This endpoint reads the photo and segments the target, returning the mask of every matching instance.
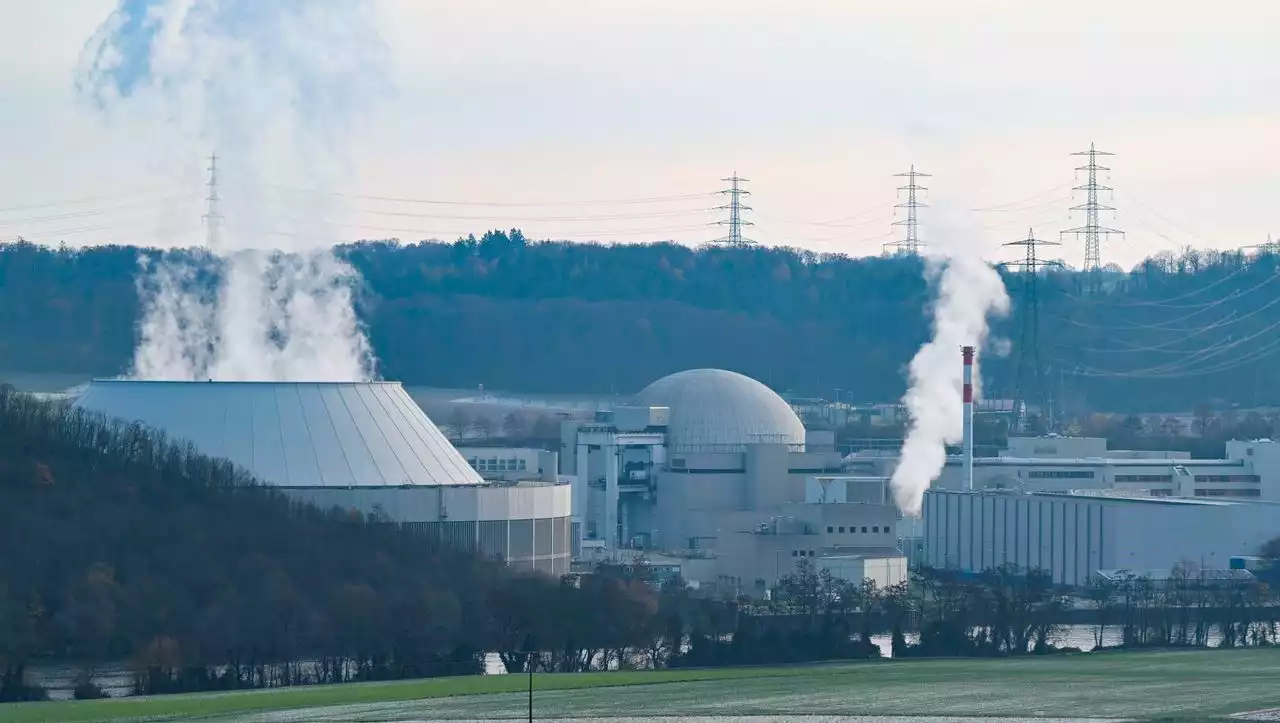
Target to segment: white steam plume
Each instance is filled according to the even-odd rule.
[[[122,0],[86,45],[76,79],[77,89],[110,117],[155,128],[174,165],[192,167],[196,149],[217,149],[224,187],[222,212],[228,220],[209,264],[170,253],[142,269],[139,285],[144,308],[133,372],[137,377],[177,379],[344,380],[369,378],[374,373],[369,345],[352,307],[353,291],[360,279],[352,267],[335,255],[322,225],[305,219],[341,220],[325,194],[282,194],[277,187],[322,188],[344,169],[341,151],[358,118],[386,88],[386,51],[373,22],[371,4],[357,0]],[[216,293],[209,292],[209,279],[217,279]]]
[[[946,445],[961,441],[963,430],[963,396],[961,346],[972,345],[981,349],[987,339],[989,315],[1002,316],[1008,312],[1009,300],[1001,276],[981,257],[980,234],[935,226],[944,253],[926,258],[926,276],[938,295],[932,307],[932,339],[919,349],[909,366],[910,385],[904,399],[911,421],[900,459],[891,479],[891,485],[897,505],[907,516],[919,517],[925,492],[944,468],[946,457]],[[975,398],[979,391],[980,375],[976,362],[973,377]]]

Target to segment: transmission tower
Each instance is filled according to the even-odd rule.
[[[1083,235],[1085,239],[1085,253],[1083,270],[1088,271],[1097,271],[1101,269],[1100,241],[1102,236],[1114,234],[1124,235],[1123,231],[1100,225],[1099,216],[1100,211],[1115,211],[1114,207],[1102,204],[1098,198],[1099,191],[1113,192],[1113,189],[1098,182],[1098,171],[1109,172],[1110,168],[1098,165],[1097,160],[1099,156],[1110,156],[1115,154],[1096,150],[1092,142],[1089,150],[1073,153],[1074,156],[1088,156],[1088,164],[1074,169],[1078,172],[1087,171],[1087,184],[1076,186],[1073,190],[1086,191],[1086,203],[1071,207],[1072,212],[1082,210],[1086,212],[1085,225],[1062,231],[1061,234]]]
[[[907,199],[894,207],[906,209],[906,218],[893,222],[892,226],[903,226],[906,230],[904,239],[885,244],[886,253],[895,254],[918,255],[921,245],[918,234],[918,209],[928,207],[919,199],[928,188],[918,185],[917,178],[930,177],[930,174],[915,171],[913,164],[908,172],[898,174],[894,176],[907,178],[907,184],[897,188],[899,196],[905,191]]]
[[[1031,403],[1039,405],[1043,420],[1051,419],[1045,372],[1040,354],[1038,277],[1040,271],[1046,268],[1060,266],[1060,262],[1039,258],[1038,249],[1044,246],[1061,246],[1059,242],[1039,240],[1030,228],[1026,238],[1004,244],[1005,247],[1024,247],[1023,259],[1003,263],[1004,268],[1020,270],[1021,283],[1019,306],[1022,310],[1018,344],[1015,350],[1015,379],[1012,403],[1010,431],[1026,431],[1026,407]]]
[[[1260,254],[1269,255],[1274,255],[1280,253],[1280,243],[1274,241],[1272,236],[1269,232],[1265,243],[1246,246],[1241,249],[1256,249]]]
[[[713,240],[713,243],[719,243],[731,246],[743,246],[755,243],[742,235],[742,227],[755,225],[750,221],[743,220],[741,212],[754,210],[749,206],[745,205],[741,202],[742,197],[749,196],[750,192],[742,188],[741,184],[748,182],[748,179],[738,177],[735,171],[731,177],[721,179],[722,181],[730,183],[730,187],[718,192],[729,197],[729,202],[714,209],[728,211],[729,215],[728,220],[715,221],[713,225],[728,226],[728,235]]]
[[[220,197],[218,191],[217,158],[216,152],[210,156],[209,174],[207,185],[208,189],[207,204],[207,211],[203,218],[206,225],[206,248],[213,252],[219,251],[221,225],[223,218],[220,212]]]

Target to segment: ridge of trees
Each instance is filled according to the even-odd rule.
[[[798,394],[828,396],[838,387],[865,401],[894,401],[904,392],[903,368],[928,334],[928,292],[919,258],[852,258],[788,248],[691,248],[671,243],[619,245],[531,241],[515,230],[445,242],[361,241],[339,249],[365,279],[359,308],[385,375],[412,384],[541,392],[630,392],[665,374],[690,367],[728,367]],[[1049,395],[1070,410],[1173,411],[1216,400],[1247,406],[1280,403],[1280,386],[1267,331],[1280,321],[1280,306],[1267,303],[1275,297],[1276,255],[1187,250],[1154,256],[1128,272],[1113,270],[1094,275],[1068,270],[1046,271],[1038,282],[1041,352],[1048,374]],[[55,249],[20,242],[0,246],[0,367],[18,371],[70,371],[103,374],[123,372],[130,363],[140,307],[135,281],[141,257],[154,258],[158,251],[127,246]],[[1014,392],[1014,355],[984,358],[987,395],[1009,397]],[[996,324],[996,335],[1018,344],[1023,277],[1005,273],[1014,314]],[[179,250],[172,255],[198,265],[209,263],[203,253]],[[607,362],[589,350],[608,349]]]

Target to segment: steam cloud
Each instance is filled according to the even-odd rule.
[[[961,346],[972,345],[981,349],[987,339],[989,315],[1003,316],[1009,310],[1009,299],[1000,275],[981,258],[975,235],[950,230],[954,233],[945,255],[926,257],[926,276],[937,289],[937,298],[933,305],[932,339],[917,351],[909,366],[910,386],[904,398],[911,422],[891,484],[897,506],[908,516],[919,517],[924,494],[945,466],[947,444],[960,442],[963,434],[963,394]],[[975,362],[973,378],[975,398],[979,392],[980,374]]]
[[[353,267],[336,256],[320,225],[306,220],[336,215],[316,205],[330,196],[304,193],[302,213],[280,215],[279,206],[299,203],[298,195],[285,199],[271,183],[313,189],[344,171],[339,154],[358,117],[385,89],[387,53],[370,15],[370,3],[353,0],[122,0],[87,43],[76,76],[77,91],[110,118],[145,124],[164,118],[185,166],[191,167],[192,148],[218,149],[220,174],[232,180],[222,211],[232,224],[224,228],[211,255],[172,253],[145,260],[137,281],[144,308],[132,373],[139,378],[194,380],[360,380],[373,376],[373,356],[352,305],[359,278]]]

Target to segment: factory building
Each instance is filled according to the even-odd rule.
[[[1007,450],[997,457],[975,458],[973,465],[973,488],[1055,492],[1088,489],[1110,489],[1159,497],[1175,497],[1280,500],[1280,445],[1269,440],[1229,441],[1223,459],[1191,459],[1186,452],[1107,450],[1105,438],[1051,437],[1011,438]],[[960,458],[950,458],[935,486],[947,489],[964,489],[965,470]]]
[[[683,572],[688,580],[698,571],[699,582],[750,594],[761,594],[804,558],[852,574],[882,568],[887,576],[906,574],[893,531],[898,512],[888,500],[886,482],[845,475],[832,431],[807,431],[790,405],[758,381],[725,370],[699,369],[676,373],[653,382],[630,401],[588,423],[566,421],[561,429],[560,472],[574,479],[573,516],[584,556],[618,557],[621,551],[654,551],[700,561]]]
[[[162,431],[171,439],[188,441],[200,452],[235,462],[263,483],[274,486],[294,498],[325,507],[352,510],[401,524],[416,533],[503,560],[514,567],[560,575],[569,570],[571,487],[537,476],[485,481],[396,382],[193,382],[94,380],[74,405],[127,422],[138,422]]]
[[[1011,563],[1023,569],[1041,569],[1051,572],[1055,582],[1072,586],[1086,586],[1100,570],[1169,570],[1179,564],[1205,569],[1226,569],[1234,557],[1254,554],[1264,542],[1280,535],[1280,504],[1253,501],[1198,498],[1129,497],[1095,491],[1068,493],[996,491],[969,491],[934,489],[925,494],[923,515],[926,557],[928,565],[975,572]]]

